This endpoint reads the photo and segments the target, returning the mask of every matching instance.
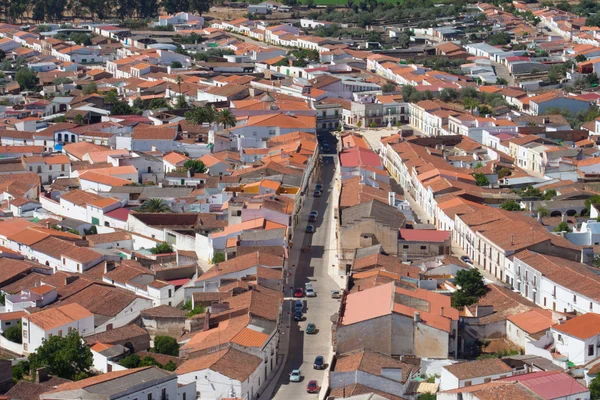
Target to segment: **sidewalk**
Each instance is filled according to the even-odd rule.
[[[331,202],[332,200],[332,211],[330,217],[330,223],[329,227],[330,231],[329,240],[329,244],[326,249],[328,257],[327,262],[328,267],[327,270],[329,275],[339,287],[341,290],[346,288],[347,275],[340,275],[339,260],[340,259],[341,239],[338,233],[338,227],[339,221],[335,215],[339,205],[339,200],[341,188],[341,178],[338,157],[333,157],[335,164],[335,182],[332,189]]]

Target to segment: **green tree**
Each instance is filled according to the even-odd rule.
[[[587,199],[586,199],[584,203],[587,210],[590,211],[591,211],[591,205],[600,204],[600,195],[594,195]]]
[[[436,394],[428,393],[424,393],[426,394],[420,394],[418,398],[418,400],[436,400]]]
[[[21,344],[22,342],[22,329],[21,322],[18,322],[18,324],[9,328],[4,331],[3,335],[4,337],[12,342]]]
[[[535,211],[541,215],[541,217],[547,217],[550,215],[550,211],[548,208],[540,206]]]
[[[12,369],[12,374],[13,382],[16,383],[21,380],[22,380],[24,375],[30,373],[30,363],[26,360],[22,360],[17,363]]]
[[[122,366],[129,369],[136,368],[140,366],[140,358],[137,354],[133,354],[126,357],[124,358],[118,363]]]
[[[151,253],[154,254],[166,254],[173,253],[173,249],[171,245],[165,242],[163,242],[158,244],[154,247],[150,249]]]
[[[32,369],[36,369],[42,367],[47,367],[49,374],[66,379],[74,380],[87,374],[93,363],[92,353],[77,331],[73,330],[65,336],[53,336],[47,340],[43,341],[41,346],[37,348],[36,352],[29,355],[29,359]]]
[[[187,160],[184,164],[184,168],[187,170],[192,170],[192,172],[197,173],[205,173],[206,171],[206,167],[204,163],[202,161],[198,160],[194,160],[190,159],[191,160]]]
[[[534,186],[529,185],[525,188],[519,191],[519,195],[522,197],[534,197],[538,198],[542,196],[542,192],[537,188],[532,187]]]
[[[211,262],[214,264],[220,263],[226,261],[225,258],[225,254],[222,252],[215,252],[213,255]]]
[[[227,129],[227,127],[233,127],[236,125],[237,121],[235,115],[228,109],[224,109],[217,113],[216,117],[215,122],[223,126],[224,129]]]
[[[468,97],[463,100],[463,104],[464,108],[469,110],[471,112],[479,105],[479,101],[475,98]]]
[[[555,189],[547,189],[541,197],[542,200],[549,200],[557,196],[557,193]]]
[[[154,213],[167,213],[172,212],[170,205],[164,200],[156,198],[146,200],[139,208],[139,211],[143,212]]]
[[[162,368],[162,364],[161,364],[154,358],[150,356],[146,356],[140,363],[140,367],[155,366]]]
[[[406,33],[404,32],[399,35],[398,34],[397,40],[398,46],[405,49],[408,48],[409,48],[411,40],[409,35]]]
[[[181,62],[177,61],[173,61],[171,64],[171,67],[174,68],[183,68],[183,66]]]
[[[84,123],[84,119],[82,115],[80,114],[78,114],[74,117],[73,122],[74,123],[79,125],[83,125]]]
[[[499,207],[503,209],[503,210],[510,211],[520,211],[522,210],[520,205],[519,204],[519,203],[514,200],[507,200]]]
[[[97,85],[95,82],[92,82],[87,85],[83,87],[82,93],[85,95],[89,95],[92,94],[97,93],[98,90]]]
[[[476,303],[480,298],[486,294],[486,289],[483,281],[483,277],[478,269],[472,268],[458,271],[453,282],[457,286],[457,290],[453,293],[452,300],[452,306],[458,309]]]
[[[393,92],[396,90],[396,86],[392,83],[388,82],[382,86],[382,92],[384,93],[388,93]]]
[[[491,46],[501,45],[505,45],[511,42],[511,38],[509,33],[505,32],[501,32],[489,35],[487,40],[488,44],[493,45]]]
[[[590,392],[590,400],[600,400],[600,374],[597,374],[593,380],[589,384],[588,388]]]
[[[165,364],[164,364],[162,368],[168,371],[175,371],[177,367],[177,365],[171,360],[170,360]]]
[[[570,232],[572,231],[569,227],[568,223],[564,221],[562,221],[555,227],[554,231],[557,232]]]
[[[476,173],[472,175],[475,178],[477,187],[478,186],[487,186],[489,185],[489,181],[485,174],[480,173]]]
[[[214,122],[216,118],[216,110],[211,106],[206,107],[202,107],[194,108],[191,110],[184,113],[186,120],[195,125],[201,125],[205,123],[209,123],[209,124]]]
[[[441,100],[445,102],[450,102],[455,101],[458,97],[458,92],[456,89],[452,88],[445,88],[440,91],[440,100]]]
[[[575,57],[575,61],[579,62],[583,62],[587,60],[586,56],[583,54],[579,54]]]
[[[15,75],[15,79],[19,85],[22,90],[32,89],[37,86],[37,77],[35,72],[31,69],[24,67],[20,67],[22,68],[18,69]]]
[[[118,101],[112,105],[111,110],[111,115],[130,115],[135,114],[134,110],[133,109],[130,105],[125,102],[119,101]]]
[[[175,356],[179,356],[179,345],[177,342],[177,340],[172,337],[168,336],[156,336],[154,339],[154,346],[153,351],[160,354],[170,355]]]
[[[105,94],[104,98],[104,102],[107,104],[114,104],[118,102],[119,101],[118,96],[117,90],[115,89],[111,89]]]

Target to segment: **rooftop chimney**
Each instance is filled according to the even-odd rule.
[[[420,313],[419,311],[415,311],[414,314],[414,322],[421,322]]]

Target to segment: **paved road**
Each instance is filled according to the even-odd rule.
[[[317,231],[313,234],[305,234],[303,248],[310,246],[310,250],[302,252],[295,270],[295,287],[303,287],[306,282],[310,281],[317,294],[316,298],[304,298],[305,306],[305,320],[300,322],[291,321],[289,353],[287,360],[275,391],[274,398],[283,400],[300,399],[316,399],[318,395],[306,393],[306,385],[309,380],[317,380],[319,385],[323,383],[327,370],[313,370],[313,362],[316,356],[321,355],[328,361],[332,352],[331,345],[331,324],[330,317],[339,310],[339,300],[331,299],[331,290],[338,289],[338,286],[326,270],[336,263],[334,253],[330,248],[335,247],[335,221],[333,214],[335,206],[331,200],[332,187],[335,181],[334,173],[335,169],[333,157],[325,157],[320,172],[320,181],[324,186],[322,198],[313,198],[314,184],[308,194],[302,211],[300,224],[305,228],[309,212],[313,210],[319,211],[319,220],[314,225]],[[300,383],[289,382],[289,372],[300,367],[304,379]],[[316,335],[308,335],[304,333],[308,323],[315,323],[318,330]],[[288,312],[293,306],[294,300],[289,299],[284,306],[284,312]],[[332,137],[328,136],[327,139],[335,149]],[[289,287],[285,295],[290,296]]]

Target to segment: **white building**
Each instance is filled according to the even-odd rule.
[[[512,376],[513,372],[511,367],[501,360],[496,358],[457,363],[452,365],[444,366],[441,371],[440,384],[440,390],[449,390],[476,385],[480,384],[487,383],[493,380]]]
[[[75,303],[48,309],[22,317],[23,350],[26,355],[35,352],[38,347],[42,345],[43,340],[47,340],[53,336],[65,336],[73,330],[76,330],[82,337],[94,333],[94,315],[86,309],[78,304]]]
[[[574,318],[565,322],[554,325],[551,329],[551,334],[553,338],[556,351],[561,354],[567,357],[569,361],[576,365],[582,365],[599,357],[600,347],[600,314],[588,313]]]

